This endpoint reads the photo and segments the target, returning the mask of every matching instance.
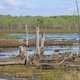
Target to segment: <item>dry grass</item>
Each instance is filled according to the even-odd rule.
[[[21,77],[28,77],[26,76],[31,77],[33,76],[31,75],[38,75],[38,78],[40,78],[40,80],[80,80],[80,72],[79,71],[75,71],[67,72],[62,69],[57,69],[45,70],[37,69],[33,67],[29,67],[22,65],[10,65],[8,66],[0,66],[0,74],[5,75],[15,76],[19,77],[23,76]]]
[[[72,71],[68,73],[66,73],[64,74],[63,79],[64,80],[80,80],[80,72],[78,71]]]

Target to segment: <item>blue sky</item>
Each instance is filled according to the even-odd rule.
[[[55,16],[59,15],[57,16],[62,15],[71,15],[76,14],[76,10],[74,0],[0,0],[0,15],[7,15],[20,16],[24,16],[28,15],[28,16],[32,15],[30,16]],[[80,0],[78,0],[79,8],[80,6]]]

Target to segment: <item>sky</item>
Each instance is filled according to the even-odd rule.
[[[72,15],[76,14],[77,11],[76,10],[75,4],[74,0],[0,0],[0,15],[5,15],[20,16],[53,16],[68,15]],[[78,5],[80,8],[80,0],[78,0]]]

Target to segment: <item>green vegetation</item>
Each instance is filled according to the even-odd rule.
[[[27,25],[29,26],[31,30],[29,31],[32,31],[36,25],[37,27],[38,23],[41,29],[46,28],[46,32],[48,29],[48,32],[79,32],[80,26],[77,25],[79,25],[78,21],[78,17],[76,16],[55,16],[49,17],[35,16],[22,16],[18,17],[6,16],[0,16],[0,32],[25,32],[24,28],[25,30],[25,24],[29,24]]]
[[[0,39],[17,39],[17,36],[11,36],[7,34],[0,34]]]

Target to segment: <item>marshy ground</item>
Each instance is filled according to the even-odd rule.
[[[80,80],[80,76],[78,75],[80,75],[80,71],[75,70],[65,71],[65,69],[63,68],[51,69],[47,70],[37,69],[34,67],[30,67],[23,65],[8,65],[6,66],[0,66],[0,75],[13,76],[17,77],[16,78],[20,77],[23,78],[29,78],[30,76],[31,80],[33,76],[34,77],[40,80]]]

